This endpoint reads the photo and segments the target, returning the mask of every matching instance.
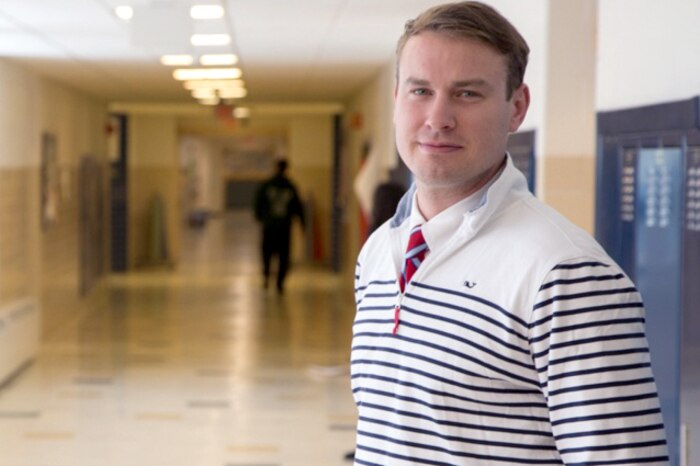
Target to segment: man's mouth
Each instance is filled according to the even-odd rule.
[[[461,145],[447,142],[431,141],[426,141],[422,142],[418,142],[419,147],[423,150],[427,152],[438,153],[446,153],[461,149],[462,147]]]

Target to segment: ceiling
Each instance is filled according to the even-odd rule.
[[[404,22],[429,6],[443,2],[431,0],[81,0],[1,0],[0,5],[0,57],[19,62],[43,75],[110,102],[194,102],[188,91],[172,78],[172,68],[159,64],[160,55],[168,53],[192,53],[195,57],[203,53],[232,52],[238,55],[248,91],[247,101],[264,102],[337,102],[345,100],[376,74],[380,67],[391,61],[396,41],[402,30]],[[234,39],[229,46],[196,48],[188,44],[192,32],[227,32]],[[180,13],[195,4],[217,4],[225,7],[226,15],[220,20],[194,20]],[[129,21],[119,19],[113,11],[118,4],[134,6],[134,17]]]

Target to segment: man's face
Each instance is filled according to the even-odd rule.
[[[524,118],[529,102],[529,92],[525,84],[515,90],[510,99],[506,100],[507,65],[505,57],[487,45],[473,39],[455,38],[433,32],[422,32],[408,40],[401,54],[395,96],[394,123],[398,150],[403,160],[414,175],[419,189],[435,189],[465,196],[479,189],[497,172],[504,158],[508,133],[516,130]]]

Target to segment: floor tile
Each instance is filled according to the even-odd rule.
[[[355,412],[347,369],[354,304],[351,283],[319,266],[295,264],[283,297],[262,289],[257,250],[257,228],[248,212],[236,212],[212,220],[202,229],[184,231],[182,260],[176,270],[152,270],[107,277],[95,290],[88,301],[96,304],[45,337],[35,362],[0,390],[0,466],[329,466],[349,464],[342,459],[353,446]],[[62,304],[54,300],[43,311]]]

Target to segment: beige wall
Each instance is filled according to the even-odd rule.
[[[37,170],[29,167],[0,168],[0,308],[21,299],[37,297],[39,283],[36,272],[37,266],[38,210],[37,196],[38,186]]]
[[[128,121],[128,242],[128,264],[130,269],[146,266],[158,266],[177,263],[180,252],[181,220],[180,205],[180,190],[181,178],[177,126],[176,118],[172,116],[130,115]],[[162,216],[158,216],[154,211],[157,197],[162,201]],[[164,242],[168,254],[162,255],[156,248],[156,242]],[[164,236],[158,235],[160,229]]]
[[[548,10],[548,36],[546,70],[547,92],[539,98],[544,102],[544,118],[538,134],[538,178],[537,195],[576,224],[592,234],[594,223],[595,165],[596,136],[595,119],[596,34],[597,14],[597,3],[586,0],[574,0],[567,2],[550,2]]]
[[[0,153],[0,289],[0,306],[24,297],[34,299],[42,305],[43,334],[50,334],[58,324],[80,309],[79,284],[80,271],[78,260],[80,253],[78,215],[78,168],[81,157],[85,155],[96,155],[103,165],[105,201],[108,193],[105,137],[106,107],[104,103],[51,81],[46,80],[16,64],[0,60],[0,139],[3,143]],[[40,223],[40,175],[41,139],[44,131],[55,135],[57,164],[57,205],[55,222],[43,229]]]
[[[42,252],[43,290],[48,299],[59,302],[79,289],[80,274],[79,263],[79,191],[80,187],[79,168],[82,157],[90,155],[98,158],[103,166],[103,189],[107,200],[108,184],[108,170],[106,156],[106,135],[103,127],[107,121],[106,106],[101,102],[95,101],[77,92],[51,82],[43,81],[39,89],[39,98],[41,131],[55,135],[58,162],[60,191],[56,223],[42,231]]]
[[[290,162],[289,176],[296,185],[300,195],[304,201],[313,200],[315,216],[314,224],[308,224],[309,231],[315,231],[320,245],[321,256],[320,260],[324,262],[329,261],[330,247],[330,231],[332,208],[333,121],[332,116],[328,115],[319,116],[302,116],[289,120],[288,152],[287,156]],[[299,260],[304,251],[301,232],[297,229],[294,233],[293,257]]]
[[[345,211],[343,219],[342,237],[343,265],[344,272],[348,275],[354,274],[356,259],[363,241],[360,237],[359,225],[360,211],[353,185],[361,164],[364,144],[369,141],[377,157],[373,162],[372,170],[377,172],[379,179],[386,179],[389,171],[396,166],[397,160],[393,132],[393,92],[395,80],[394,64],[390,63],[383,67],[374,78],[358,91],[349,102],[344,117],[343,129],[344,133],[343,158],[344,162],[343,169],[344,173],[342,190],[344,199]],[[352,122],[358,115],[362,120],[359,128],[353,126]]]
[[[10,63],[0,60],[0,139],[2,143],[0,151],[0,308],[19,299],[29,298],[39,300],[39,259],[40,251],[38,195],[39,123],[36,113],[37,107],[37,93],[40,83],[38,79],[23,69]]]
[[[49,333],[80,308],[80,292],[79,193],[80,185],[79,168],[82,157],[90,155],[97,158],[102,165],[103,211],[108,212],[109,172],[107,159],[105,125],[107,121],[106,105],[65,87],[48,81],[42,81],[39,92],[41,131],[55,135],[58,162],[60,190],[56,223],[42,230],[41,239],[42,301],[45,305],[44,322],[44,333]],[[104,250],[106,267],[108,266],[108,250]],[[110,228],[105,228],[106,237]]]

